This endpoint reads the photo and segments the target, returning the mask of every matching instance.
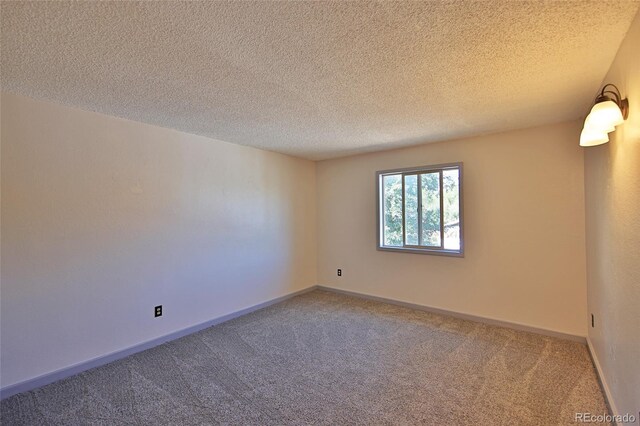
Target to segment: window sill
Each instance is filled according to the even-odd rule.
[[[426,248],[422,249],[412,248],[398,247],[382,246],[378,246],[377,249],[379,251],[385,251],[403,253],[423,254],[430,255],[448,256],[453,257],[458,257],[463,258],[465,253],[461,250],[430,249]]]

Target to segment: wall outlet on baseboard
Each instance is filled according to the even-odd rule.
[[[154,317],[158,317],[162,316],[162,305],[159,305],[154,308]]]
[[[338,277],[342,276],[342,269],[337,269],[337,276],[340,276]]]

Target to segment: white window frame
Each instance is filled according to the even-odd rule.
[[[463,208],[463,162],[457,162],[455,163],[450,163],[408,168],[385,170],[376,172],[376,195],[377,227],[377,250],[385,251],[439,255],[458,257],[464,257]],[[417,175],[425,173],[434,173],[436,172],[440,173],[440,210],[441,242],[440,247],[414,245],[392,246],[383,246],[384,227],[382,218],[384,217],[383,208],[384,210],[382,190],[383,190],[382,180],[384,176],[401,174],[403,200],[402,217],[403,242],[406,242],[405,211],[405,202],[404,194],[405,176],[410,175]],[[443,197],[443,182],[442,175],[443,171],[457,169],[459,172],[459,216],[460,238],[460,249],[456,250],[448,249],[444,249],[444,220]],[[419,229],[418,234],[420,234],[422,208],[419,208],[419,220],[418,218]],[[421,206],[421,192],[418,188],[418,205]],[[419,184],[422,179],[417,179]]]

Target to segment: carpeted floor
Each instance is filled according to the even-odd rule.
[[[256,425],[318,424],[407,425],[413,424],[446,425],[548,425],[573,423],[575,412],[606,413],[606,408],[587,349],[580,344],[322,291],[315,291],[73,377],[2,401],[0,418],[3,425],[207,425],[211,424]]]

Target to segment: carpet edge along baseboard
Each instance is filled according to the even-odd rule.
[[[196,332],[270,306],[302,294],[315,290],[322,290],[405,307],[409,308],[497,326],[578,342],[587,345],[586,336],[580,336],[501,320],[493,319],[417,304],[320,285],[314,285],[219,317],[204,322],[130,347],[69,366],[20,382],[5,387],[0,390],[0,400],[19,393],[25,392],[109,363]]]
[[[316,285],[289,293],[231,313],[152,339],[133,346],[81,362],[47,373],[4,387],[0,389],[0,399],[4,399],[19,393],[26,392],[89,370],[118,360],[168,342],[239,317],[284,301],[299,295],[315,290]]]
[[[586,345],[587,343],[586,336],[576,335],[568,333],[502,320],[484,317],[445,309],[432,307],[425,305],[411,303],[388,298],[321,285],[317,285],[316,289],[337,293],[379,302],[387,303],[408,308],[457,318],[465,320],[518,330],[576,342]]]

